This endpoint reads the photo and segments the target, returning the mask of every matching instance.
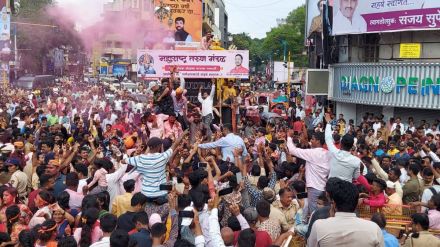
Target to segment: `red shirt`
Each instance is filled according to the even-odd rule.
[[[270,236],[266,231],[262,231],[254,230],[256,236],[256,240],[255,247],[267,247],[271,245],[272,245],[272,240]],[[234,246],[236,245],[238,241],[238,237],[240,233],[240,231],[235,231],[234,234]]]
[[[127,132],[125,126],[122,124],[116,124],[112,126],[112,128],[120,131],[124,134]]]
[[[386,201],[386,200],[385,196],[383,192],[378,194],[379,195],[374,195],[371,191],[371,186],[368,182],[366,178],[362,175],[361,174],[357,180],[360,184],[361,184],[369,191],[369,195],[368,199],[364,199],[363,202],[363,203],[368,205],[373,209],[378,207],[382,207],[385,205]]]
[[[293,123],[293,130],[298,132],[299,133],[303,132],[302,131],[303,124],[302,121],[297,121]]]

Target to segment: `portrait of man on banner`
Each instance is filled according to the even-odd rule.
[[[152,56],[148,54],[144,54],[140,56],[138,60],[138,74],[142,76],[156,74],[156,72],[153,66],[154,66],[154,60]]]
[[[358,7],[360,0],[336,0],[334,4],[339,3],[335,7],[335,13],[333,23],[334,23],[333,28],[335,34],[346,33],[363,33],[367,31],[367,25],[365,21],[361,16]]]
[[[188,33],[185,29],[185,19],[182,17],[177,17],[175,20],[175,30],[176,28],[175,35],[175,41],[180,42],[184,41],[185,42],[193,42],[191,34]]]
[[[249,69],[246,68],[242,65],[243,61],[243,56],[240,54],[236,54],[235,59],[235,63],[236,67],[231,70],[230,73],[233,74],[244,74],[249,72]]]
[[[319,11],[319,15],[318,15],[314,17],[313,18],[310,25],[308,33],[308,37],[310,37],[311,34],[315,32],[320,33],[322,33],[323,29],[323,10],[325,2],[325,0],[318,0],[316,7],[317,7]],[[309,6],[312,7],[314,6]]]

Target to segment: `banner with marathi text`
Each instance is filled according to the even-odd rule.
[[[334,1],[333,22],[332,34],[336,35],[385,32],[412,30],[429,30],[440,29],[440,0],[355,0],[347,1]]]
[[[138,50],[137,61],[138,77],[149,78],[170,77],[170,70],[173,66],[177,66],[181,75],[186,78],[240,78],[244,79],[249,77],[249,51],[245,50],[205,50],[192,51],[188,50]]]
[[[165,43],[176,43],[177,46],[182,47],[193,47],[197,48],[200,44],[202,37],[202,0],[154,0],[156,7],[160,6],[161,2],[170,9],[172,22],[170,26],[170,31],[167,36],[164,40]],[[169,22],[166,19],[165,22]]]

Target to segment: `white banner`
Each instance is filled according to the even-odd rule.
[[[137,59],[138,77],[149,78],[170,77],[170,69],[176,65],[180,74],[186,78],[240,78],[244,79],[249,77],[249,51],[241,50],[234,51],[230,50],[222,50],[218,51],[212,50],[203,51],[177,50],[138,50]]]
[[[408,30],[431,30],[440,28],[440,0],[350,0],[334,1],[333,16],[333,35],[353,34],[381,32],[388,32]]]

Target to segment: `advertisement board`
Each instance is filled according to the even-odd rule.
[[[195,45],[195,44],[199,44],[202,38],[202,0],[154,0],[156,8],[163,2],[163,4],[170,8],[171,16],[173,23],[170,27],[170,31],[168,36],[165,40],[169,43],[175,42],[178,47],[187,46],[191,47]]]
[[[287,63],[282,62],[278,61],[275,61],[274,64],[274,69],[273,80],[276,82],[287,82],[289,77],[288,72]],[[290,72],[293,73],[294,71],[294,63],[291,62],[290,65]]]
[[[329,79],[329,70],[325,69],[309,69],[307,70],[306,83],[306,94],[309,95],[328,95]]]
[[[170,68],[177,66],[181,75],[186,78],[240,78],[244,79],[249,77],[249,51],[245,50],[222,50],[216,51],[212,50],[208,51],[198,50],[200,51],[190,50],[186,51],[182,50],[138,50],[137,58],[138,68],[138,77],[147,78],[153,78],[170,77]]]
[[[316,32],[317,33],[322,33],[323,27],[323,10],[326,0],[308,0],[307,3],[307,24],[306,22],[307,37],[310,37],[312,33]]]
[[[434,0],[353,0],[349,1],[344,0],[334,1],[333,24],[332,35],[356,34],[365,33],[400,31],[411,30],[431,30],[440,28],[440,0]]]
[[[6,7],[3,7],[1,11],[0,26],[0,40],[4,41],[9,40],[10,40],[10,18],[11,18],[9,13],[7,13],[7,11]]]

